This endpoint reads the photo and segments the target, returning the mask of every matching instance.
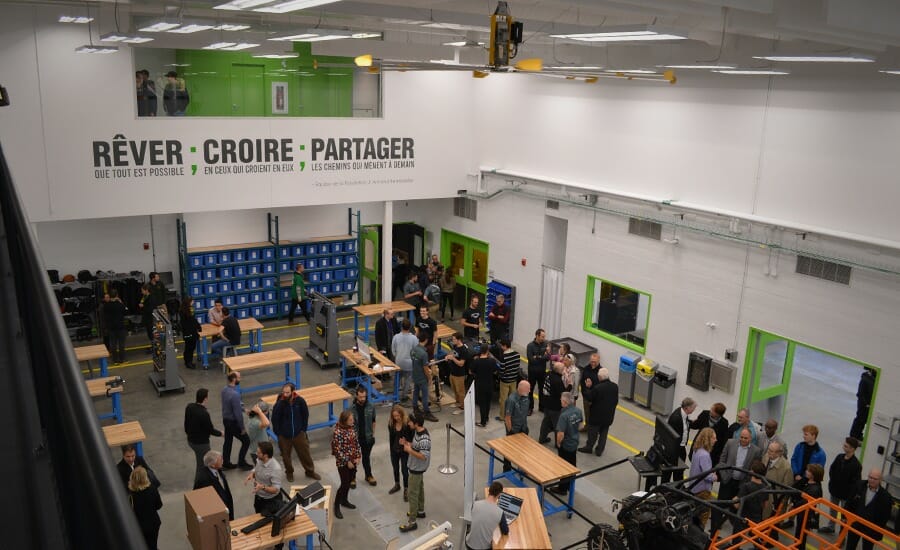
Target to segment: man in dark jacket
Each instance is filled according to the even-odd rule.
[[[599,354],[593,353],[590,358],[589,364],[583,367],[580,379],[580,393],[582,400],[585,421],[588,423],[591,415],[590,412],[592,402],[590,389],[599,383],[597,372],[601,367]],[[587,431],[586,424],[581,431]]]
[[[689,424],[691,429],[701,430],[708,427],[713,429],[716,435],[716,442],[710,452],[711,461],[714,465],[718,464],[721,454],[726,442],[730,437],[728,420],[724,416],[727,407],[721,403],[714,403],[709,409],[701,412],[696,419]],[[765,450],[768,446],[760,448]],[[693,449],[691,449],[691,456]]]
[[[544,396],[542,392],[546,376],[547,364],[550,357],[550,346],[545,340],[546,337],[544,329],[536,329],[534,340],[527,345],[526,350],[528,365],[528,380],[532,391],[529,395],[529,402],[530,404],[529,415],[533,413],[534,407],[534,400],[533,393],[538,391],[538,397],[539,411],[544,412]]]
[[[837,456],[830,467],[828,488],[831,502],[846,509],[850,498],[853,494],[861,478],[861,465],[855,454],[860,442],[852,437],[847,437],[843,445],[843,454]],[[834,533],[834,520],[829,520],[828,525],[821,528],[819,533]]]
[[[117,469],[127,491],[129,479],[134,469],[139,466],[143,467],[147,472],[152,485],[157,488],[161,485],[158,479],[143,457],[137,454],[135,445],[128,444],[121,447],[123,459],[117,463]]]
[[[321,479],[320,475],[315,472],[315,466],[310,453],[310,448],[307,433],[309,414],[307,403],[295,390],[294,384],[288,383],[283,386],[281,394],[275,404],[272,414],[271,422],[273,430],[278,437],[278,442],[282,455],[287,480],[293,483],[293,465],[291,459],[292,450],[295,450],[307,477],[317,480]]]
[[[541,423],[538,442],[542,444],[550,443],[551,439],[548,436],[551,431],[555,433],[560,413],[562,409],[561,398],[562,393],[568,389],[564,384],[562,375],[565,369],[564,363],[554,362],[550,372],[546,378],[544,387],[541,391],[544,398],[544,417]]]
[[[223,319],[222,320],[222,338],[211,345],[211,354],[218,355],[222,355],[223,348],[227,346],[232,346],[236,348],[240,345],[241,339],[241,330],[238,320],[231,315],[229,308],[225,307],[222,310]]]
[[[875,380],[875,375],[874,371],[868,368],[864,368],[858,386],[857,395],[857,408],[855,417],[852,423],[849,435],[854,438],[861,441],[863,440],[863,431],[869,415],[869,410],[874,390]]]
[[[400,326],[395,317],[393,310],[389,308],[383,311],[383,316],[375,324],[376,348],[393,362],[394,360],[392,349],[393,336],[400,333]]]
[[[696,408],[696,403],[691,397],[686,397],[681,401],[681,406],[673,411],[668,418],[668,423],[680,437],[679,458],[683,461],[687,459],[686,447],[689,433],[689,428],[692,422],[688,415],[693,413]],[[683,469],[671,473],[671,478],[675,480],[679,480],[683,479],[684,473]],[[665,483],[669,481],[669,473],[666,471],[662,477],[662,482]]]
[[[589,378],[586,385],[586,390],[583,395],[585,399],[591,399],[590,416],[587,420],[587,440],[585,446],[577,450],[586,453],[594,452],[598,457],[604,453],[609,428],[613,422],[619,397],[617,384],[609,380],[609,370],[601,366],[595,374],[598,381],[595,385]],[[596,450],[593,449],[596,442]]]
[[[494,345],[501,339],[508,337],[508,335],[511,312],[509,305],[505,303],[505,296],[499,293],[496,298],[496,302],[488,315],[487,321],[490,323],[490,336],[491,344]]]
[[[210,435],[217,436],[222,436],[222,432],[214,428],[207,408],[209,391],[205,388],[201,388],[196,391],[195,402],[186,405],[184,420],[184,430],[187,436],[188,444],[195,453],[196,461],[196,471],[199,472],[204,466],[204,457],[210,450]]]
[[[371,452],[375,442],[375,429],[376,415],[374,406],[368,399],[367,387],[359,384],[356,389],[356,398],[351,409],[353,413],[358,440],[361,451],[366,482],[373,486],[378,484],[372,473],[371,460]],[[350,486],[355,486],[355,478]]]
[[[867,480],[858,483],[848,502],[848,511],[882,528],[886,526],[891,514],[892,499],[888,491],[881,486],[882,473],[879,469],[875,468],[869,472]],[[882,540],[883,535],[858,523],[852,526],[877,541]],[[851,531],[847,534],[846,550],[855,550],[861,536]],[[872,542],[863,540],[862,545],[863,550],[872,550],[874,546]]]
[[[118,291],[114,288],[109,290],[109,301],[104,303],[102,312],[105,329],[109,338],[109,350],[114,364],[120,364],[124,362],[125,350],[125,341],[127,333],[125,326],[125,316],[127,312],[127,308],[118,296]]]
[[[194,483],[193,489],[195,490],[206,487],[213,487],[220,498],[227,508],[229,513],[229,519],[234,521],[234,511],[233,498],[223,468],[223,458],[221,453],[211,450],[204,455],[203,460],[204,465],[199,471]]]

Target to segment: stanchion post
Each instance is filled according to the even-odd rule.
[[[456,466],[450,463],[450,450],[451,424],[447,422],[446,426],[447,430],[446,445],[446,459],[445,463],[438,467],[438,471],[443,474],[450,475],[455,474],[458,470]]]

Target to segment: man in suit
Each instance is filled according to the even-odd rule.
[[[722,403],[714,403],[709,409],[701,412],[696,419],[690,423],[690,428],[700,430],[707,427],[712,428],[716,435],[716,442],[710,452],[711,460],[713,464],[717,464],[720,458],[725,444],[729,438],[728,428],[729,424],[724,415],[726,411],[726,406]]]
[[[135,445],[129,444],[121,447],[123,458],[117,464],[117,468],[126,490],[131,474],[136,467],[141,466],[147,470],[151,483],[154,487],[159,488],[160,483],[155,474],[142,456],[137,455]]]
[[[609,380],[609,371],[604,366],[595,370],[596,385],[588,378],[584,398],[592,400],[589,409],[590,416],[587,420],[587,441],[584,447],[577,450],[586,453],[594,452],[597,456],[601,456],[604,452],[609,429],[614,420],[618,399],[618,388],[617,384]],[[593,447],[596,441],[596,448]]]
[[[881,486],[882,472],[876,468],[870,471],[866,481],[860,481],[854,493],[848,500],[848,510],[862,518],[882,528],[886,526],[891,514],[892,498],[886,489]],[[856,524],[852,526],[878,542],[884,538],[882,534],[862,525]],[[861,537],[852,531],[847,535],[846,550],[855,550]],[[863,539],[862,546],[863,550],[872,550],[874,546],[873,542]]]
[[[751,443],[751,430],[744,428],[741,432],[738,440],[732,439],[728,440],[724,448],[718,466],[728,466],[741,468],[749,470],[750,464],[755,460],[761,460],[761,450]],[[729,501],[738,494],[742,482],[747,480],[747,473],[731,470],[724,470],[719,472],[720,485],[718,500],[723,501]],[[723,514],[714,509],[711,529],[713,533],[720,528],[724,518]]]
[[[223,456],[219,451],[211,450],[206,453],[203,458],[204,467],[198,472],[193,488],[194,490],[206,487],[213,487],[220,498],[227,508],[229,513],[229,519],[234,521],[234,513],[233,498],[223,468],[224,461]]]
[[[400,326],[396,319],[392,310],[388,308],[383,310],[383,316],[375,324],[375,330],[376,346],[379,352],[387,356],[393,363],[392,343],[393,337],[400,332]]]
[[[691,420],[688,416],[693,413],[696,408],[696,403],[691,397],[685,397],[682,401],[680,407],[672,412],[668,418],[668,424],[673,428],[680,438],[679,449],[679,458],[684,462],[687,457],[686,448]],[[678,470],[674,472],[664,472],[662,476],[662,484],[671,480],[669,479],[680,480],[685,476],[683,470]]]

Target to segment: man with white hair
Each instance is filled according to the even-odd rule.
[[[848,500],[847,510],[883,529],[891,517],[892,498],[886,489],[881,486],[882,476],[881,469],[873,468],[869,473],[867,479],[859,482],[854,493]],[[883,534],[859,524],[852,524],[851,526],[866,535],[877,541],[882,540]],[[852,531],[847,535],[846,550],[855,550],[860,539],[860,535]],[[862,546],[863,550],[872,550],[874,546],[873,542],[863,539]]]
[[[206,487],[212,487],[216,492],[229,511],[229,520],[234,520],[234,511],[233,498],[223,468],[224,461],[223,456],[220,452],[213,450],[209,450],[203,457],[203,461],[204,467],[198,471],[193,488],[194,490]]]
[[[577,450],[586,453],[594,452],[597,456],[601,456],[605,449],[609,429],[614,420],[618,399],[618,385],[609,379],[609,370],[601,366],[596,372],[597,383],[595,385],[589,378],[586,382],[587,391],[583,395],[583,399],[590,400],[590,415],[587,420],[587,440],[585,446]]]
[[[593,386],[599,383],[597,376],[598,369],[601,368],[599,353],[593,353],[590,358],[590,362],[583,369],[580,381],[580,391],[585,420],[590,419],[591,395],[591,390]],[[581,431],[586,431],[588,426],[584,425]]]

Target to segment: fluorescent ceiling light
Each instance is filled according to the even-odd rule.
[[[799,55],[791,56],[783,55],[761,56],[753,56],[754,59],[757,59],[780,62],[832,62],[855,63],[869,63],[874,62],[874,58],[870,56],[856,54],[838,55],[829,55]]]
[[[304,33],[306,34],[301,34],[282,37],[270,38],[267,40],[274,41],[299,41],[317,36],[316,34],[312,33]]]
[[[171,64],[167,64],[163,66],[170,67],[186,67],[191,66],[191,64],[183,63],[185,64],[173,63]]]
[[[221,48],[221,50],[226,51],[237,51],[254,48],[259,46],[261,44],[253,43],[247,43],[241,42],[243,43],[238,43],[231,46]]]
[[[154,38],[148,37],[132,36],[123,41],[126,43],[133,44],[137,44],[149,42],[154,40]]]
[[[544,67],[545,70],[572,70],[576,71],[581,70],[600,70],[603,68],[599,66],[578,66],[570,65],[568,66],[552,66]]]
[[[297,53],[278,53],[274,54],[258,54],[251,56],[255,58],[280,59],[296,58],[300,55]]]
[[[737,75],[789,75],[790,71],[769,69],[725,69],[721,70],[714,70],[713,72],[724,74]]]
[[[733,65],[721,64],[697,64],[693,65],[662,65],[658,67],[673,69],[704,69],[709,70],[730,69],[734,69],[737,67]]]
[[[207,49],[211,50],[220,49],[230,46],[233,46],[237,43],[231,42],[217,42],[204,47],[203,49]]]
[[[550,35],[555,38],[564,38],[578,41],[595,42],[620,42],[643,41],[682,40],[687,38],[685,35],[674,32],[665,31],[651,27],[643,26],[645,27],[633,27],[612,29],[590,33],[564,34]]]
[[[469,41],[457,41],[455,42],[447,42],[442,44],[445,46],[461,47],[470,46],[484,46],[486,42],[477,41],[479,42]]]
[[[322,29],[321,32],[315,30],[311,30],[306,33],[282,37],[271,38],[268,40],[277,41],[308,42],[313,42],[333,40],[346,39],[351,38],[351,33],[347,31],[329,30]]]
[[[655,74],[658,72],[654,70],[644,69],[607,69],[603,72],[610,73],[616,73],[639,74]]]
[[[94,17],[80,16],[71,16],[63,15],[59,17],[58,22],[65,23],[86,24],[94,20]]]
[[[462,31],[469,31],[489,33],[491,28],[480,26],[467,25],[454,23],[433,22],[429,22],[422,25],[422,27]]]
[[[214,6],[213,9],[230,10],[240,10],[249,9],[266,4],[271,3],[272,0],[233,0],[230,2]]]
[[[202,24],[187,24],[167,31],[166,32],[182,34],[188,34],[212,29],[214,25]]]
[[[251,25],[233,24],[221,24],[213,27],[213,30],[230,31],[238,31],[245,30],[251,28]]]
[[[75,49],[75,53],[82,53],[103,54],[116,53],[119,48],[112,46],[84,45]]]
[[[157,21],[139,29],[140,31],[147,32],[162,32],[171,30],[180,26],[180,24],[171,22],[163,21]]]
[[[149,37],[133,36],[116,33],[108,33],[100,36],[100,41],[109,42],[116,42],[132,44],[137,44],[152,41],[155,39]]]
[[[364,39],[381,37],[381,32],[360,32],[358,33],[353,33],[350,37],[354,39]]]
[[[879,70],[880,73],[894,75],[900,75],[900,69],[887,69],[883,70]]]
[[[315,7],[322,5],[333,3],[340,0],[289,0],[289,1],[276,4],[275,5],[256,8],[252,11],[256,11],[270,13],[284,13]]]

